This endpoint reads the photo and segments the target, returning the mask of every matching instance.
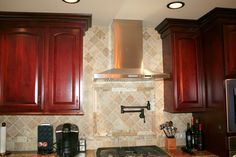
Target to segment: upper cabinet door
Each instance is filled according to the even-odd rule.
[[[192,111],[192,112],[204,109],[203,94],[203,84],[202,53],[200,36],[198,32],[191,33],[185,32],[187,33],[175,33],[174,37],[173,58],[174,74],[175,86],[176,110],[185,111]]]
[[[227,77],[236,77],[236,24],[227,24],[223,26],[224,36],[224,44],[225,62],[225,73]]]
[[[170,73],[172,77],[171,79],[164,80],[164,110],[168,112],[174,112],[178,113],[187,112],[200,112],[205,110],[205,100],[204,93],[205,95],[204,82],[203,59],[203,51],[201,41],[201,36],[200,29],[197,22],[193,20],[170,19],[166,19],[155,28],[160,34],[162,39],[163,57],[163,71],[166,73]]]
[[[49,89],[47,106],[46,110],[51,112],[56,111],[57,113],[61,112],[61,113],[69,111],[69,109],[71,113],[73,110],[78,111],[80,108],[80,85],[82,70],[82,41],[83,33],[79,27],[67,26],[63,26],[65,27],[60,27],[50,28],[48,35],[49,37],[49,84],[48,89]]]
[[[83,114],[80,105],[81,96],[82,64],[83,57],[82,59],[83,36],[91,25],[92,19],[92,14],[68,14],[46,13],[25,13],[1,12],[0,15],[0,98],[0,115],[17,114],[49,114],[53,115],[58,114]]]
[[[1,112],[12,112],[10,111],[19,112],[31,112],[40,111],[41,107],[42,95],[42,68],[41,68],[43,53],[44,52],[43,35],[41,29],[36,28],[24,27],[15,27],[2,30],[0,33],[1,40],[0,42],[1,46],[0,51],[0,74],[0,108]]]

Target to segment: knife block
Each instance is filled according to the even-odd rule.
[[[165,148],[168,150],[172,149],[176,149],[176,138],[166,138],[165,141]]]

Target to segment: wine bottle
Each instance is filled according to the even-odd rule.
[[[203,137],[202,124],[200,123],[197,125],[199,126],[198,135],[198,150],[203,150]]]
[[[187,123],[187,129],[185,133],[186,133],[186,137],[185,135],[186,139],[186,146],[188,149],[192,149],[192,133],[190,125],[190,123]]]
[[[191,129],[192,141],[191,146],[192,144],[192,148],[193,148],[195,144],[194,140],[195,142],[195,137],[194,124],[194,117],[192,117],[191,125]]]
[[[194,148],[197,149],[198,149],[198,140],[199,142],[198,137],[198,133],[199,131],[198,126],[199,122],[198,124],[198,119],[195,120],[194,129],[195,133],[194,134]]]

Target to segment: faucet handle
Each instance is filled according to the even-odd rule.
[[[145,122],[145,118],[144,109],[141,109],[139,117],[144,119],[144,124]]]
[[[150,101],[147,101],[147,110],[150,110],[151,108],[151,106]]]

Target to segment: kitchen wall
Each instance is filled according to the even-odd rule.
[[[37,126],[42,123],[49,123],[53,125],[55,129],[59,124],[67,122],[73,123],[78,125],[80,130],[80,136],[85,136],[87,139],[88,149],[95,149],[99,147],[110,146],[143,145],[154,144],[160,146],[164,146],[164,133],[159,130],[159,125],[166,121],[172,120],[178,129],[177,138],[177,144],[180,145],[184,144],[184,132],[186,127],[186,123],[190,122],[192,114],[171,114],[163,111],[163,81],[141,81],[131,82],[125,81],[107,82],[101,81],[93,82],[93,74],[111,68],[112,64],[112,60],[111,33],[109,27],[94,26],[87,31],[84,37],[84,58],[83,63],[84,67],[83,80],[83,93],[82,106],[85,112],[84,116],[0,116],[0,122],[7,122],[7,150],[15,151],[24,150],[37,150]],[[144,52],[144,67],[150,70],[157,71],[162,71],[162,49],[160,35],[151,27],[145,27],[143,30]],[[140,117],[138,113],[130,113],[120,114],[120,105],[146,105],[147,101],[151,101],[151,111],[145,111],[146,124]]]

